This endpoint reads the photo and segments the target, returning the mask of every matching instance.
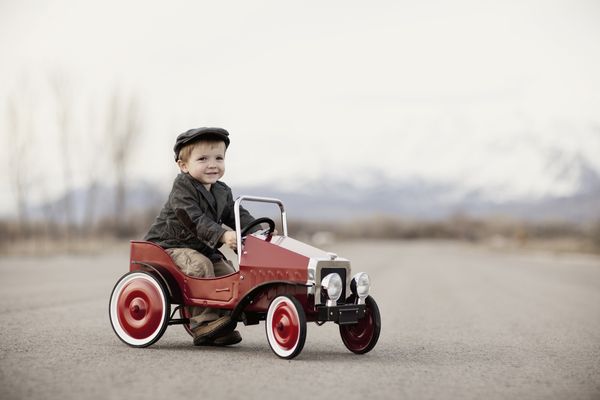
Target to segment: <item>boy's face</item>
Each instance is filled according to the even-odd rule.
[[[187,160],[179,160],[178,164],[182,172],[187,173],[204,185],[207,190],[210,190],[211,185],[215,183],[224,175],[225,169],[225,157],[226,147],[224,142],[197,142],[192,150]]]

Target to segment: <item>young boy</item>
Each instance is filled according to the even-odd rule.
[[[181,172],[175,179],[168,199],[144,239],[156,243],[165,249],[177,266],[187,275],[194,277],[210,278],[229,274],[236,271],[217,249],[223,244],[236,250],[236,232],[225,228],[221,224],[234,227],[234,203],[231,190],[228,186],[219,180],[225,173],[225,154],[230,143],[229,134],[226,130],[219,128],[198,128],[189,130],[179,135],[174,146],[175,158]],[[191,328],[195,345],[229,345],[239,343],[242,339],[238,331],[234,331],[236,323],[227,315],[220,314],[218,310],[202,307],[188,307]],[[190,231],[176,216],[176,209],[182,209],[186,211],[194,225],[194,232]],[[245,226],[255,219],[240,206],[241,225]]]

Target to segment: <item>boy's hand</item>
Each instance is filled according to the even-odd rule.
[[[237,250],[237,236],[235,231],[226,231],[221,237],[220,241],[229,247],[233,250]]]

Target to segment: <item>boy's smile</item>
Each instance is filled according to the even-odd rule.
[[[224,174],[225,170],[225,157],[226,147],[224,142],[199,142],[194,147],[190,155],[186,161],[181,160],[177,161],[182,172],[190,174],[195,179],[204,185],[207,190],[210,190],[212,184],[216,183]]]

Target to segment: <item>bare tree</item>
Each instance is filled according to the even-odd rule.
[[[62,154],[60,159],[64,184],[64,200],[63,204],[64,222],[64,230],[67,243],[72,239],[71,229],[74,224],[73,211],[74,213],[72,197],[73,183],[71,167],[71,136],[72,110],[73,106],[68,83],[64,75],[56,72],[50,79],[51,86],[55,97],[57,110],[57,119],[60,150]]]
[[[10,144],[8,148],[9,156],[9,169],[12,173],[12,184],[16,198],[17,212],[17,220],[19,235],[24,236],[29,236],[28,200],[30,185],[30,179],[28,165],[32,140],[30,135],[33,135],[33,110],[28,98],[20,98],[14,93],[8,97],[7,106],[7,115],[9,142]]]
[[[115,176],[115,205],[114,213],[116,234],[120,236],[128,235],[125,215],[126,209],[126,188],[127,170],[132,152],[132,146],[141,132],[139,113],[139,103],[136,97],[132,95],[128,98],[123,98],[116,89],[111,98],[109,107],[108,116],[107,127],[111,145],[110,149]]]
[[[103,152],[94,150],[101,148],[97,134],[99,125],[97,108],[94,104],[90,103],[88,118],[90,122],[88,141],[88,145],[93,149],[85,167],[87,183],[85,204],[83,214],[83,220],[82,224],[85,233],[91,236],[94,232],[96,227],[95,214],[96,208],[100,174],[101,169],[100,164],[103,157]]]

